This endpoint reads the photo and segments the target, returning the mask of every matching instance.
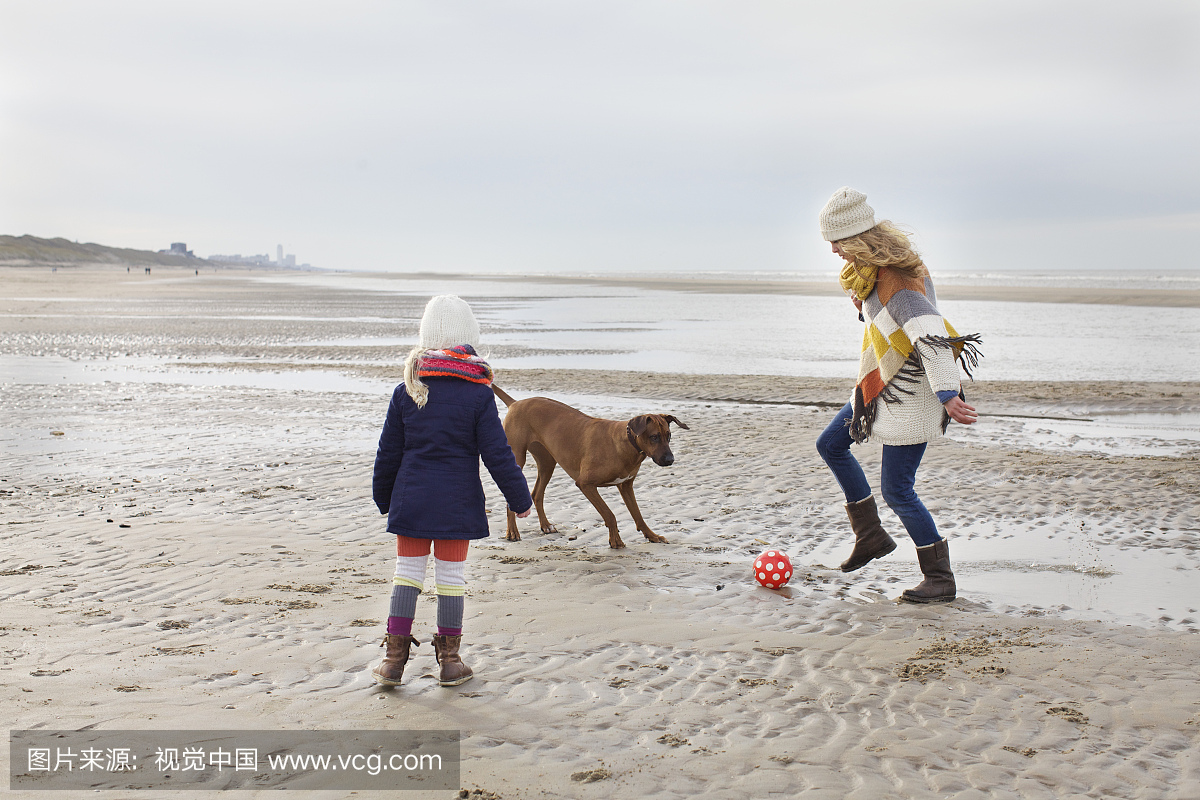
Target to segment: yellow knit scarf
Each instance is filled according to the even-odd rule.
[[[865,300],[874,288],[878,271],[878,267],[874,265],[857,266],[854,261],[847,261],[840,273],[839,282],[844,291],[851,293],[861,300]]]

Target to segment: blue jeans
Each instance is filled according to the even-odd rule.
[[[941,540],[932,517],[915,492],[915,475],[927,447],[926,443],[898,446],[884,445],[882,454],[881,491],[884,500],[901,521],[917,547],[929,546]],[[871,496],[871,488],[859,463],[850,451],[852,440],[849,433],[849,425],[853,412],[852,404],[847,403],[818,438],[816,444],[818,452],[834,474],[849,504]]]

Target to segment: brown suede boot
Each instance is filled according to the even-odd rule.
[[[866,565],[871,560],[885,556],[896,549],[896,543],[883,529],[879,518],[877,506],[873,495],[863,500],[846,504],[846,508],[855,537],[855,545],[849,558],[839,568],[844,572],[854,571]]]
[[[409,658],[411,646],[420,644],[414,637],[386,634],[380,646],[386,646],[385,656],[381,662],[371,670],[377,683],[387,686],[400,686],[404,668]]]
[[[456,636],[437,635],[433,639],[435,655],[440,666],[440,685],[445,686],[455,686],[464,683],[472,678],[473,674],[472,670],[463,663],[458,653],[462,637]]]
[[[902,601],[918,603],[936,603],[953,601],[956,596],[955,578],[951,570],[947,541],[943,540],[931,545],[916,548],[920,567],[925,579],[916,587],[903,591],[901,597]]]

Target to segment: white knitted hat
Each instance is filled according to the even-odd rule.
[[[841,187],[830,199],[820,213],[819,219],[822,236],[826,241],[833,242],[863,233],[876,225],[873,209],[867,204],[865,195],[849,187]]]
[[[480,334],[479,326],[469,305],[459,297],[452,295],[434,296],[427,304],[420,323],[419,346],[425,349],[442,349],[467,344],[478,350]]]

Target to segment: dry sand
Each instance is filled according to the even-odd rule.
[[[0,695],[11,728],[461,729],[463,738],[462,786],[474,797],[1153,798],[1200,798],[1200,636],[1159,626],[1120,625],[1027,608],[1000,613],[961,568],[959,600],[935,608],[896,604],[894,598],[917,579],[911,543],[850,577],[832,569],[851,544],[838,494],[812,443],[848,387],[837,381],[747,376],[668,376],[632,373],[508,372],[499,379],[511,393],[589,396],[596,413],[634,408],[675,413],[692,427],[675,435],[676,467],[644,467],[636,487],[647,521],[671,543],[650,546],[634,529],[614,490],[606,492],[629,548],[612,552],[597,515],[563,475],[552,481],[546,507],[561,531],[547,536],[525,519],[520,543],[503,542],[503,506],[487,481],[493,535],[471,551],[464,654],[478,677],[458,688],[440,688],[429,646],[417,648],[403,687],[385,691],[369,678],[387,609],[394,546],[370,500],[370,469],[388,395],[252,386],[184,385],[166,371],[161,382],[82,382],[54,376],[53,353],[94,360],[125,353],[216,364],[222,356],[256,356],[276,369],[329,368],[379,382],[398,369],[345,361],[336,349],[296,348],[290,341],[321,339],[329,327],[378,336],[368,296],[256,287],[232,272],[198,278],[157,269],[151,283],[104,271],[0,270],[0,355],[48,362],[45,381],[3,385],[0,582]],[[1196,564],[1200,474],[1195,457],[1096,457],[947,439],[931,447],[920,475],[926,499],[952,543],[1081,524],[1111,547],[1176,554],[1187,571]],[[972,393],[980,412],[1037,415],[1145,408],[1196,411],[1196,384],[1153,384],[1118,388],[1057,384],[989,384]],[[768,543],[788,550],[798,571],[785,591],[755,588],[747,565]],[[425,641],[433,624],[434,600],[419,601],[416,635]],[[296,319],[315,309],[348,318],[342,325]],[[877,451],[863,454],[869,475],[878,475]],[[212,312],[175,320],[172,308]],[[454,792],[413,792],[412,797],[452,797]]]

